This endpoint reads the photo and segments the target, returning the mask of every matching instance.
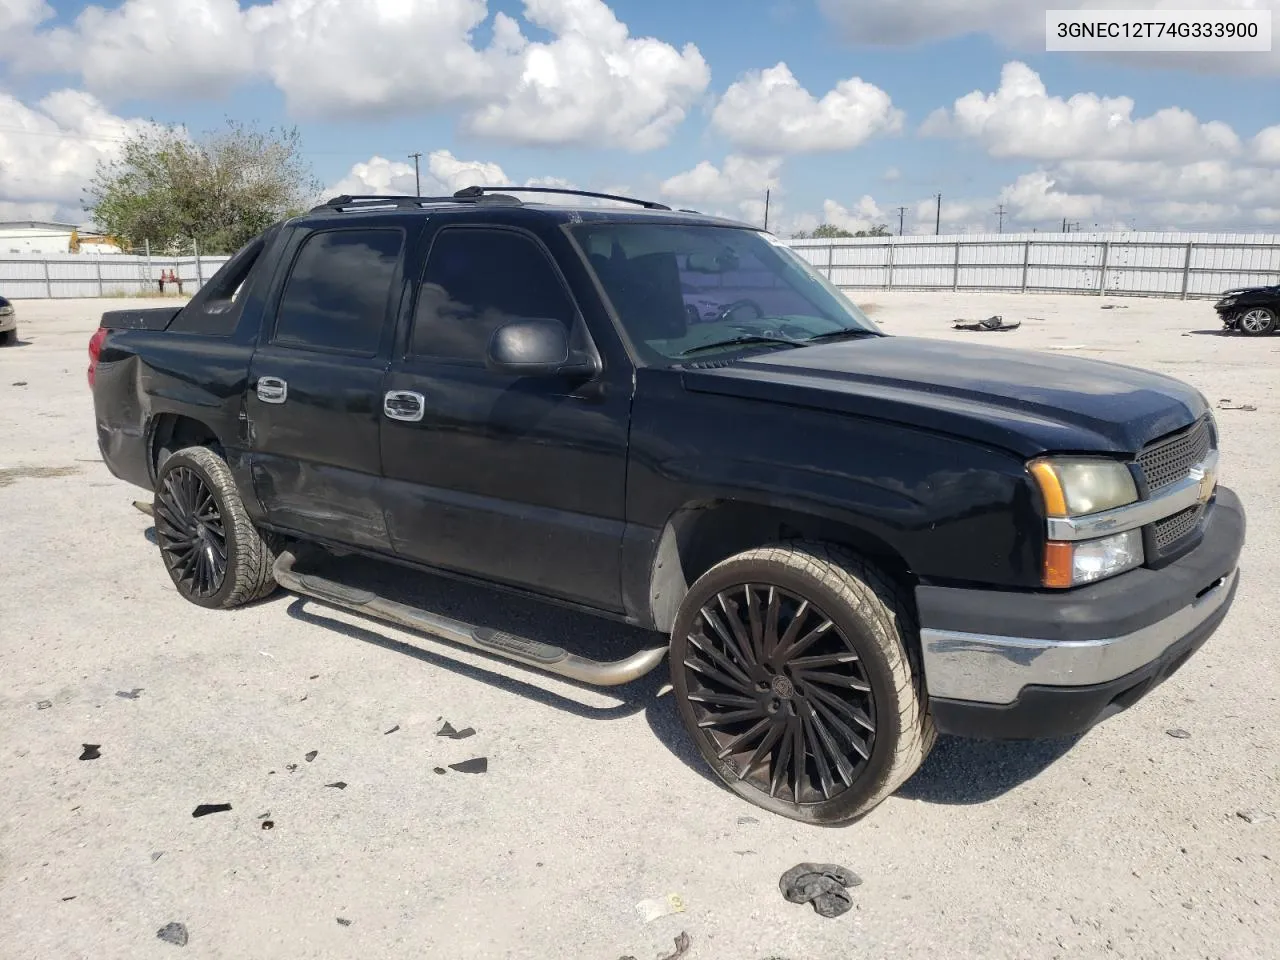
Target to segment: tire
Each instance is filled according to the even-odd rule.
[[[17,332],[16,328],[11,330],[0,333],[0,347],[14,345],[17,341]]]
[[[1275,332],[1277,325],[1277,315],[1275,310],[1264,307],[1250,307],[1240,312],[1237,319],[1237,324],[1241,333],[1247,336],[1264,336]]]
[[[216,452],[204,447],[186,447],[167,457],[158,469],[153,502],[156,535],[164,565],[179,593],[188,601],[207,608],[230,609],[268,596],[278,587],[271,571],[276,558],[274,539],[264,535],[250,520],[226,462]]]
[[[813,825],[840,826],[866,815],[905,782],[922,764],[936,738],[919,667],[914,664],[916,620],[904,592],[876,568],[838,547],[812,543],[778,544],[746,551],[717,564],[694,583],[678,612],[672,633],[669,661],[678,710],[705,761],[731,790],[760,809]],[[805,758],[802,766],[791,762],[799,743]],[[775,630],[769,631],[770,609],[776,609]]]

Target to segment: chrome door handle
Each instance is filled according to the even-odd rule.
[[[393,390],[384,394],[384,413],[388,418],[406,422],[417,422],[422,420],[425,412],[425,398],[421,393],[410,391]]]
[[[258,377],[256,390],[258,398],[265,403],[282,404],[286,401],[288,391],[287,382],[279,378],[267,376]]]

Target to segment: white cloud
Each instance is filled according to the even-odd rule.
[[[707,161],[702,161],[692,168],[664,180],[659,187],[659,192],[666,198],[680,204],[694,205],[704,212],[756,222],[763,222],[766,189],[772,191],[770,210],[771,223],[781,217],[780,184],[781,158],[728,155],[719,167]]]
[[[856,77],[842,80],[819,100],[801,85],[783,61],[763,71],[752,71],[730,86],[712,111],[712,125],[739,148],[774,153],[806,153],[853,149],[876,135],[901,131],[904,118],[885,91]]]
[[[123,140],[145,130],[150,125],[141,119],[126,119],[113,115],[94,96],[80,91],[57,90],[30,107],[9,94],[0,93],[0,202],[9,217],[69,218],[77,222],[85,217],[81,209],[82,191],[93,178],[99,162],[118,158]]]
[[[1256,161],[1262,164],[1280,166],[1280,124],[1260,131],[1253,139],[1251,145]]]
[[[854,233],[867,230],[881,224],[888,224],[889,217],[871,196],[863,195],[850,210],[834,200],[828,199],[824,200],[822,221]]]
[[[1042,169],[1021,176],[1012,184],[1001,191],[999,200],[1009,206],[1009,214],[1015,220],[1032,223],[1065,219],[1095,218],[1103,209],[1107,201],[1099,194],[1073,194],[1057,189],[1057,182]]]
[[[427,155],[421,169],[422,196],[445,196],[471,185],[494,186],[509,183],[507,175],[498,164],[484,161],[466,161],[458,159],[449,150],[436,150]],[[354,164],[346,176],[326,191],[326,195],[359,194],[384,195],[414,195],[416,187],[415,170],[412,164],[375,156],[366,161]]]
[[[906,45],[976,34],[988,35],[1010,49],[1031,52],[1044,51],[1046,5],[1016,0],[819,0],[819,7],[852,43],[863,44]],[[1280,73],[1280,45],[1274,45],[1270,53],[1174,53],[1128,52],[1079,55],[1085,57],[1100,57],[1146,67],[1170,67],[1227,73],[1257,74]],[[1139,9],[1152,15],[1164,10],[1271,10],[1274,24],[1280,17],[1280,0],[1142,0],[1054,0],[1051,9],[1071,10],[1094,9],[1101,11]]]
[[[882,179],[887,182],[894,182],[900,179],[902,175],[900,170],[897,167],[891,166],[886,169],[882,175]]]
[[[79,72],[87,89],[106,97],[221,96],[235,84],[267,78],[283,92],[291,112],[302,117],[340,117],[453,108],[464,110],[463,129],[492,139],[527,144],[586,143],[643,151],[664,145],[710,82],[710,71],[694,44],[679,49],[655,38],[633,38],[603,0],[524,0],[524,19],[552,36],[547,42],[526,39],[518,22],[503,12],[493,16],[491,43],[477,48],[473,34],[489,20],[487,0],[279,0],[243,7],[240,0],[128,0],[116,7],[87,6],[69,26],[32,31],[51,12],[27,0],[6,0],[13,34],[24,37],[12,61],[19,70]]]
[[[513,74],[499,93],[469,115],[464,124],[468,132],[498,140],[527,144],[615,145],[632,150],[649,150],[665,145],[710,81],[710,69],[693,43],[681,49],[653,38],[634,38],[602,0],[525,0],[525,18],[556,36],[550,43],[526,41],[514,21],[499,13],[495,26],[508,49],[505,55],[515,63],[503,65]]]
[[[957,99],[951,111],[935,110],[920,128],[924,135],[969,137],[980,142],[992,157],[1056,160],[1084,157],[1130,159],[1172,158],[1190,160],[1237,153],[1242,144],[1230,126],[1217,121],[1203,123],[1186,110],[1170,107],[1143,118],[1133,118],[1134,102],[1128,97],[1104,97],[1091,93],[1078,93],[1066,99],[1049,95],[1038,73],[1016,60],[1003,66],[999,90],[987,95],[977,90]]]

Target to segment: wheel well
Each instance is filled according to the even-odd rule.
[[[744,550],[785,541],[818,541],[843,546],[880,567],[889,577],[910,588],[916,580],[904,558],[886,542],[856,526],[798,510],[739,501],[721,502],[690,507],[677,513],[662,532],[651,576],[650,605],[657,629],[668,633],[690,585],[717,563]]]
[[[205,424],[193,418],[174,414],[160,414],[155,420],[152,432],[152,439],[150,452],[152,476],[156,475],[163,459],[177,450],[190,446],[200,446],[209,447],[221,453],[222,448],[217,434]]]

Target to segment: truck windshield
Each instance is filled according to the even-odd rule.
[[[862,311],[785,244],[767,234],[752,229],[707,225],[595,222],[570,227],[642,361],[652,365],[667,365],[741,349],[783,349],[799,347],[810,341],[882,335],[880,330]]]

